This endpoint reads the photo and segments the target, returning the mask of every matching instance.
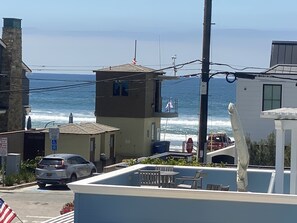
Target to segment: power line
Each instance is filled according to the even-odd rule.
[[[76,84],[72,84],[55,86],[38,88],[28,89],[30,90],[25,89],[5,90],[1,90],[0,93],[7,93],[26,92],[30,93],[39,92],[43,92],[52,91],[63,90],[80,87],[93,85],[99,82],[104,82],[117,80],[122,79],[126,79],[130,77],[144,75],[142,74],[152,73],[161,72],[168,69],[171,69],[175,66],[171,66],[167,67],[151,71],[152,72],[142,72],[129,75],[128,75],[124,77],[116,77],[98,81],[80,81],[80,83]],[[181,67],[194,63],[201,61],[197,59],[198,60],[194,60],[176,65],[177,67]],[[144,82],[144,80],[140,79],[138,80],[132,80],[135,81]],[[149,80],[156,79],[154,78],[153,78]]]
[[[61,79],[43,78],[29,78],[30,81],[41,81],[64,82],[79,82],[76,84],[68,84],[56,86],[46,87],[35,88],[27,90],[22,89],[8,90],[1,90],[0,93],[19,92],[25,92],[36,93],[53,91],[70,89],[93,85],[99,82],[106,82],[130,78],[128,77],[138,76],[149,73],[161,72],[170,69],[174,68],[178,69],[182,69],[184,66],[191,65],[198,62],[202,63],[203,62],[199,59],[189,61],[187,62],[178,64],[174,66],[171,65],[167,67],[151,71],[152,72],[142,72],[129,75],[122,77],[116,77],[98,81],[80,80]],[[226,80],[230,83],[236,81],[235,72],[223,71],[218,70],[219,71],[210,74],[209,78],[210,78],[216,75],[221,74],[226,76]],[[227,64],[219,63],[210,63],[218,66],[226,66],[235,70],[244,70],[252,68],[258,68],[256,67],[246,67],[239,69]],[[177,76],[177,77],[182,78],[197,77],[201,76],[201,72],[195,73],[186,74]],[[143,83],[150,80],[158,78],[153,78],[145,80],[141,79],[128,80],[131,82],[136,82]],[[291,80],[297,81],[292,78],[285,78],[273,77],[275,78]],[[231,80],[228,78],[233,75],[233,79]],[[212,70],[215,71],[217,70]],[[269,76],[272,77],[274,76]],[[14,77],[9,77],[12,78]]]
[[[243,71],[248,69],[261,70],[266,69],[268,68],[258,67],[248,66],[241,68],[237,68],[232,65],[231,65],[224,63],[220,63],[210,62],[210,65],[223,66],[225,66],[237,71]]]
[[[66,65],[31,65],[37,67],[35,68],[30,68],[34,71],[46,71],[53,72],[51,71],[72,72],[93,72],[99,67],[103,68],[109,66],[82,66],[72,65],[74,66]],[[213,66],[222,66],[227,67],[235,71],[256,70],[267,70],[267,68],[254,66],[233,65],[225,63],[215,62],[210,62],[209,64]],[[192,70],[193,71],[200,70],[200,68],[182,68],[186,65],[194,65],[191,63],[189,64],[182,64],[174,66],[169,65],[165,68],[159,69],[157,70],[163,70],[175,68],[176,69],[188,71]],[[143,66],[154,67],[158,67],[161,65],[145,65]],[[212,67],[210,70],[214,71],[218,70]],[[76,69],[78,68],[94,68],[92,69]],[[203,62],[200,60],[196,60],[201,63]],[[73,68],[74,69],[69,69],[69,68]]]

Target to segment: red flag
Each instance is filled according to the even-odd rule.
[[[133,58],[132,63],[133,64],[135,65],[137,61],[136,62],[136,58]]]
[[[9,223],[16,217],[16,213],[13,211],[12,210],[4,201],[4,200],[0,198],[0,223]]]

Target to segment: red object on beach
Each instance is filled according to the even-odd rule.
[[[192,138],[188,138],[186,145],[186,149],[188,153],[192,153],[193,149],[193,142]]]

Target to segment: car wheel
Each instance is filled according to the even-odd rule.
[[[90,176],[94,176],[94,173],[96,173],[96,170],[94,169],[92,169],[90,175]]]
[[[73,182],[77,180],[77,176],[74,174],[72,174],[70,178],[70,182]]]
[[[37,183],[37,184],[40,189],[44,189],[46,185],[45,183]]]

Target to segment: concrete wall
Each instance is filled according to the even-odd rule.
[[[232,146],[229,146],[225,148],[210,152],[208,152],[206,156],[207,158],[207,163],[212,163],[212,159],[217,156],[223,155],[230,156],[234,158],[234,164],[237,164],[237,154],[235,145],[230,145]]]
[[[61,134],[59,135],[58,144],[58,148],[56,152],[57,153],[70,153],[82,155],[85,159],[90,160],[90,138],[93,137],[95,138],[95,161],[99,161],[100,159],[101,147],[101,139],[100,135],[83,135],[65,134]],[[49,137],[48,133],[46,133],[45,138],[45,155],[51,154],[54,153],[51,149],[51,141]]]
[[[104,153],[108,159],[113,159],[115,157],[116,153],[116,149],[118,144],[117,139],[118,141],[118,132],[106,132],[105,134],[101,134],[101,153]],[[111,147],[110,142],[111,135],[114,135],[114,154],[111,154],[110,147]]]
[[[189,176],[194,176],[197,169],[202,169],[206,175],[203,179],[202,186],[203,189],[206,189],[207,184],[215,184],[230,185],[230,191],[237,191],[236,174],[236,168],[206,168],[202,167],[192,168],[184,168],[176,166],[175,165],[174,170],[180,174],[176,177]],[[248,186],[247,188],[249,192],[267,193],[269,187],[271,176],[273,170],[248,169]],[[98,184],[114,185],[133,186],[138,186],[138,175],[133,172],[125,173],[101,180]],[[289,194],[289,181],[290,176],[288,171],[287,173],[286,171],[284,181],[284,193]],[[156,165],[150,165],[149,167],[145,167],[144,169],[154,169]],[[185,182],[190,184],[192,182]]]
[[[236,169],[232,168],[174,167],[174,171],[178,171],[182,175],[192,175],[197,169],[201,169],[208,174],[205,178],[205,184],[209,183],[213,183],[217,184],[221,183],[230,185],[231,191],[188,190],[171,188],[142,188],[135,185],[135,172],[140,168],[154,168],[154,165],[136,165],[127,168],[69,184],[69,187],[75,192],[75,223],[82,222],[89,222],[94,221],[120,223],[124,222],[139,223],[139,222],[148,223],[154,222],[175,223],[185,222],[190,223],[204,222],[215,223],[227,222],[232,223],[248,223],[252,222],[259,223],[267,222],[271,223],[288,222],[294,222],[297,217],[297,195],[270,194],[266,194],[268,187],[272,170],[264,170],[252,169],[248,171],[249,181],[251,186],[249,192],[238,192],[234,191],[236,183]],[[286,171],[285,187],[288,187],[289,182]]]
[[[151,143],[152,145],[151,127],[152,123],[155,122],[156,128],[160,128],[160,118],[148,118],[144,119],[140,118],[126,118],[104,117],[97,117],[96,123],[99,123],[116,127],[120,129],[120,131],[117,135],[116,157],[138,157],[147,156],[151,155]]]
[[[7,137],[8,141],[8,153],[17,153],[21,154],[21,159],[23,159],[23,155],[24,141],[24,131],[19,131],[21,132],[10,132],[0,133],[0,138],[3,137]]]
[[[257,223],[267,222],[271,223],[288,222],[294,222],[297,217],[296,209],[296,205],[284,204],[275,204],[251,202],[231,201],[207,200],[199,200],[188,198],[183,199],[128,196],[95,195],[79,194],[75,194],[75,223],[84,222],[93,222],[91,221],[120,223],[124,222],[135,223],[149,223],[153,222],[174,223],[186,222],[189,223],[205,222],[212,223],[220,223],[224,222],[233,223],[248,223],[252,222]],[[210,196],[216,196],[215,192],[208,192]]]

